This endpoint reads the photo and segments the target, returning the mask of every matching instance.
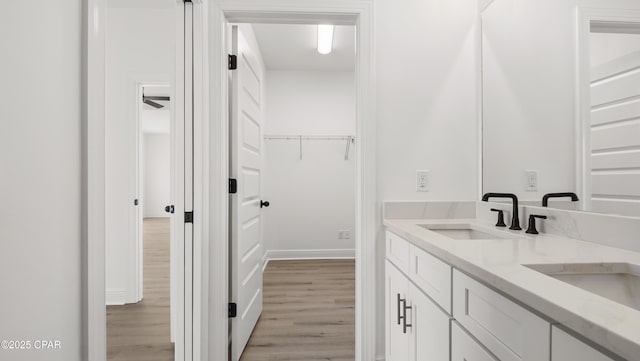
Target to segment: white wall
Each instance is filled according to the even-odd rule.
[[[343,256],[353,256],[355,220],[355,146],[351,146],[349,161],[345,159],[346,141],[332,141],[311,140],[303,142],[303,160],[300,159],[299,142],[286,140],[265,140],[265,168],[263,182],[263,198],[271,202],[271,206],[264,211],[264,222],[263,235],[267,257],[278,258]],[[355,78],[352,72],[267,71],[266,92],[267,97],[265,134],[322,135],[355,135]],[[338,239],[338,231],[348,230],[351,234],[349,239]]]
[[[0,46],[2,53],[0,65],[0,202],[0,339],[23,340],[47,339],[60,341],[62,348],[58,350],[0,350],[0,359],[15,361],[81,361],[81,302],[82,204],[82,150],[81,139],[83,132],[82,105],[82,0],[56,1],[36,0],[31,1],[3,2],[0,12]]]
[[[136,191],[135,173],[136,169],[135,145],[136,129],[137,83],[146,81],[170,83],[173,79],[175,52],[175,15],[171,2],[164,8],[157,6],[146,8],[109,8],[107,12],[106,77],[106,230],[106,287],[107,303],[123,303],[136,302],[135,292],[137,284],[132,276],[135,271],[135,207],[132,200],[142,197]]]
[[[523,200],[539,200],[545,192],[576,191],[575,118],[575,68],[576,6],[637,9],[640,5],[636,0],[566,0],[562,1],[544,0],[496,0],[483,14],[484,130],[483,173],[484,191],[501,191],[517,193]],[[538,192],[524,192],[525,180],[524,173],[526,169],[538,170]]]
[[[143,213],[144,217],[168,217],[170,214],[165,212],[164,207],[171,204],[170,195],[170,134],[148,134],[144,134],[143,146],[144,150],[143,172],[143,188],[144,196],[142,199]]]
[[[273,135],[277,134],[338,135],[355,135],[355,80],[353,72],[296,71],[267,71],[266,94],[268,98],[266,106],[266,121],[265,134]]]
[[[477,5],[476,0],[414,0],[399,2],[395,0],[375,0],[375,48],[377,111],[378,200],[469,200],[478,198],[477,89]],[[378,234],[377,315],[377,343],[379,357],[384,356],[384,233],[380,225]],[[416,169],[431,169],[431,192],[416,193]],[[369,247],[372,240],[364,240],[364,247]]]

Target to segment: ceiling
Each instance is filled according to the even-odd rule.
[[[333,71],[354,71],[355,65],[355,26],[336,26],[334,32],[333,50],[330,54],[322,55],[317,52],[317,25],[283,24],[252,24],[267,70]]]

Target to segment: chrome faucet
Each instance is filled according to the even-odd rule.
[[[489,198],[508,198],[512,199],[512,203],[513,207],[511,225],[509,229],[514,230],[521,230],[519,218],[518,202],[518,198],[515,194],[507,193],[487,193],[482,196],[482,201],[488,202]]]

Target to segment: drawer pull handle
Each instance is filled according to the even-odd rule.
[[[397,297],[397,324],[400,325],[402,317],[401,314],[401,304],[402,300],[400,295],[398,292]]]
[[[412,324],[408,324],[407,321],[407,311],[408,309],[412,309],[412,306],[407,306],[407,304],[406,299],[402,299],[400,300],[403,304],[403,314],[401,317],[403,321],[403,333],[406,334],[407,332],[407,328],[412,327]]]

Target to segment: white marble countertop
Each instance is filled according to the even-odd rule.
[[[528,235],[521,231],[511,231],[488,224],[475,219],[385,219],[384,224],[389,230],[448,263],[543,315],[554,324],[561,324],[597,344],[629,360],[640,360],[640,311],[631,308],[540,273],[522,265],[533,264],[581,263],[627,263],[640,265],[640,253],[548,234]],[[477,230],[491,232],[500,231],[512,233],[513,239],[477,240],[454,240],[420,226],[420,225],[450,224],[471,225]]]

